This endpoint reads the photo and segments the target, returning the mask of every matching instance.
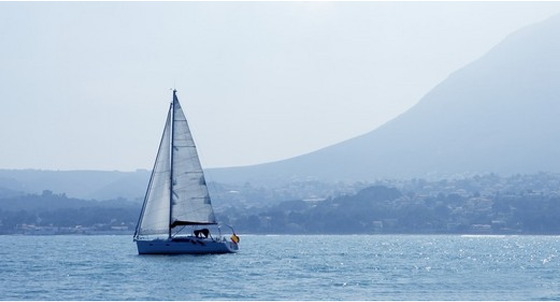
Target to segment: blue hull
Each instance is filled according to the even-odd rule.
[[[238,245],[232,242],[225,240],[218,240],[207,238],[200,238],[189,236],[171,240],[164,239],[144,240],[136,240],[139,254],[210,254],[233,253],[237,252],[239,249]]]

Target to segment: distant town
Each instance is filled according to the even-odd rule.
[[[539,173],[527,175],[499,176],[495,174],[464,176],[441,180],[412,179],[404,180],[381,180],[369,183],[323,183],[311,179],[296,181],[280,187],[253,186],[249,183],[239,186],[214,183],[210,186],[217,217],[224,223],[234,226],[238,233],[263,234],[560,234],[560,174]],[[84,235],[111,234],[133,234],[141,207],[141,200],[118,199],[99,201],[72,198],[46,190],[39,194],[23,194],[16,196],[4,196],[0,198],[0,234],[45,235],[77,234]]]

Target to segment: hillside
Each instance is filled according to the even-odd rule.
[[[560,38],[557,34],[560,30],[560,16],[556,16],[543,22],[526,27],[510,35],[481,58],[452,74],[420,100],[417,105],[393,120],[369,133],[311,153],[282,161],[246,167],[219,169],[210,170],[213,180],[221,182],[242,182],[283,181],[296,178],[300,179],[309,177],[326,181],[346,180],[350,181],[400,177],[424,177],[429,176],[446,177],[457,174],[490,172],[502,174],[521,173],[534,173],[540,171],[560,172],[560,118]]]
[[[134,172],[104,171],[59,171],[37,170],[0,170],[0,198],[20,195],[26,193],[39,194],[45,190],[49,190],[55,193],[63,193],[70,197],[103,200],[115,198],[125,198],[131,200],[142,199],[145,192],[145,188],[149,178],[149,171],[143,170],[138,170]]]
[[[371,234],[375,233],[396,234],[556,234],[560,234],[560,174],[539,174],[504,177],[492,174],[453,180],[428,181],[423,179],[385,181],[365,186],[353,193],[333,195],[323,198],[282,198],[270,203],[255,204],[246,202],[253,199],[263,200],[277,193],[276,188],[239,192],[233,196],[221,196],[215,208],[220,221],[233,226],[239,233],[260,234]],[[39,195],[26,195],[14,198],[0,198],[0,234],[133,234],[141,207],[141,203],[119,199],[101,201],[81,200],[46,191]]]

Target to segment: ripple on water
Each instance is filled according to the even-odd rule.
[[[262,236],[244,235],[240,254],[194,256],[139,256],[130,236],[1,236],[0,289],[1,299],[14,300],[347,300],[556,300],[560,298],[558,272],[560,268],[558,253],[560,242],[557,236],[413,236],[409,235],[301,236]]]

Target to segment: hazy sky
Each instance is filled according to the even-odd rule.
[[[203,167],[239,166],[279,160],[310,152],[368,132],[405,111],[451,73],[481,56],[514,30],[560,13],[560,2],[7,2],[0,2],[0,169],[81,169],[130,171],[152,167],[171,96],[169,88],[176,87],[199,149]]]

